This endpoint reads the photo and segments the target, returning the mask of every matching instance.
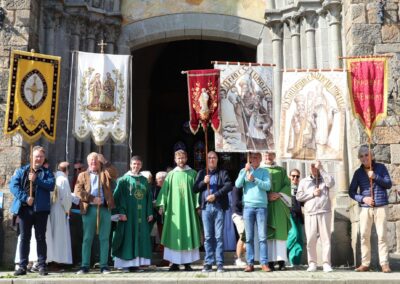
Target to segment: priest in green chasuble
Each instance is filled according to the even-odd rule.
[[[271,184],[271,189],[268,193],[268,230],[267,235],[269,268],[273,271],[275,270],[275,263],[277,262],[280,270],[284,269],[286,261],[288,261],[287,256],[287,249],[286,242],[288,237],[288,233],[291,227],[290,218],[291,196],[291,184],[286,171],[283,167],[278,166],[275,161],[276,156],[274,152],[267,152],[269,153],[264,153],[263,162],[260,167],[266,168],[270,174]]]
[[[187,159],[187,153],[182,150],[175,151],[175,158],[176,168],[169,172],[164,182],[157,199],[157,206],[161,215],[164,214],[164,224],[161,239],[161,244],[164,245],[164,259],[170,261],[172,264],[168,270],[172,271],[180,270],[179,265],[184,263],[186,271],[192,271],[191,263],[200,259],[199,253],[200,241],[200,224],[196,210],[199,206],[198,195],[193,193],[193,188],[197,172],[186,165]]]
[[[140,174],[142,163],[140,156],[132,156],[130,164],[131,170],[119,179],[113,195],[116,207],[114,213],[119,214],[119,220],[113,236],[112,245],[112,254],[114,258],[114,264],[115,268],[122,269],[127,272],[143,265],[150,265],[152,253],[150,234],[150,223],[153,219],[152,192],[147,181],[147,178]]]

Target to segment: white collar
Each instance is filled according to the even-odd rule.
[[[177,166],[172,170],[175,171],[184,171],[192,169],[187,165],[186,164],[184,168],[182,168]]]
[[[135,174],[131,172],[133,171],[129,171],[124,174],[126,175],[136,177],[143,176],[141,173]]]

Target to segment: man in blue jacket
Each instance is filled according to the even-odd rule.
[[[37,243],[37,250],[40,276],[47,275],[46,268],[47,249],[46,242],[46,230],[47,220],[50,210],[50,192],[54,190],[55,183],[55,179],[51,171],[43,166],[45,158],[45,151],[43,147],[36,145],[33,149],[32,172],[30,164],[20,167],[12,178],[9,185],[11,193],[15,196],[11,208],[11,213],[18,216],[20,220],[19,225],[21,240],[19,251],[20,255],[20,261],[18,270],[13,274],[17,276],[26,274],[29,254],[32,226],[35,228],[35,236]],[[32,182],[32,196],[30,196],[30,182]]]
[[[359,219],[360,229],[361,246],[362,264],[354,271],[361,272],[369,271],[371,256],[371,250],[370,237],[372,224],[375,223],[378,239],[379,258],[383,273],[387,273],[391,272],[388,259],[387,230],[388,200],[387,190],[391,188],[392,184],[387,168],[382,164],[374,161],[373,152],[370,152],[368,145],[363,145],[359,148],[358,155],[361,162],[361,166],[355,172],[352,179],[349,190],[350,197],[359,203],[360,209],[360,215]],[[373,197],[371,194],[371,190],[370,180],[372,181]]]
[[[212,272],[212,265],[216,260],[217,268],[217,272],[224,272],[223,268],[224,260],[224,246],[223,239],[225,210],[229,209],[229,203],[228,194],[232,189],[232,184],[226,170],[217,169],[218,157],[215,151],[211,151],[207,154],[208,164],[208,175],[205,170],[200,170],[197,175],[193,191],[196,193],[200,192],[199,200],[202,211],[202,216],[204,231],[205,264],[202,272]]]

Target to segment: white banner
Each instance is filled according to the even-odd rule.
[[[215,64],[214,69],[221,69],[220,82],[220,108],[221,126],[219,132],[215,132],[215,148],[217,152],[238,152],[261,151],[274,151],[275,147],[274,138],[273,104],[272,85],[272,67],[262,66]]]
[[[282,159],[315,160],[333,160],[342,161],[343,157],[346,105],[345,101],[347,97],[347,72],[329,71],[327,72],[284,72],[282,82],[281,123],[279,155]]]
[[[80,141],[84,141],[91,135],[96,145],[103,145],[107,140],[111,136],[115,142],[120,143],[124,141],[128,135],[127,129],[128,97],[130,91],[131,71],[130,73],[131,56],[127,55],[116,55],[79,52],[75,52],[73,56],[77,62],[75,78],[76,82],[75,93],[74,120],[73,131],[74,136]]]

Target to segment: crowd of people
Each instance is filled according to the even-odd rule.
[[[87,170],[82,163],[74,163],[75,173],[71,189],[68,177],[69,162],[60,162],[54,175],[45,162],[45,149],[40,146],[34,146],[32,164],[25,165],[16,171],[10,182],[10,190],[14,196],[11,211],[18,218],[19,234],[15,261],[16,265],[15,276],[25,275],[29,269],[36,271],[41,275],[47,275],[47,263],[71,264],[80,261],[79,275],[89,273],[94,253],[98,260],[101,274],[110,274],[109,258],[112,257],[114,268],[126,272],[138,271],[151,265],[153,244],[151,234],[155,227],[159,235],[164,262],[169,265],[169,271],[192,271],[192,263],[200,259],[199,249],[203,245],[205,252],[203,272],[211,272],[215,264],[217,272],[224,272],[224,226],[226,217],[231,218],[237,230],[236,258],[235,264],[248,272],[253,272],[257,260],[262,271],[267,272],[285,269],[288,265],[295,266],[301,264],[303,251],[303,227],[306,237],[308,272],[317,272],[317,241],[319,237],[322,250],[322,268],[324,272],[331,272],[331,226],[332,222],[331,191],[335,183],[333,176],[326,171],[319,160],[310,164],[310,174],[302,179],[299,169],[293,169],[288,173],[275,162],[275,153],[250,153],[248,161],[238,174],[235,181],[231,180],[227,171],[218,167],[218,154],[213,151],[207,152],[207,167],[197,172],[188,165],[187,153],[179,148],[174,155],[176,167],[166,172],[157,172],[153,187],[151,173],[142,169],[142,160],[139,155],[131,158],[129,171],[119,177],[116,168],[101,154],[93,152],[87,156]],[[366,146],[360,146],[358,154],[361,164],[354,174],[349,189],[349,196],[359,203],[362,264],[354,270],[360,272],[369,271],[371,253],[370,234],[374,222],[378,236],[379,258],[383,273],[391,272],[388,259],[387,230],[388,190],[392,186],[390,177],[385,166],[374,161],[373,152]],[[98,235],[98,250],[92,250],[94,237]],[[233,214],[225,214],[229,208]]]

